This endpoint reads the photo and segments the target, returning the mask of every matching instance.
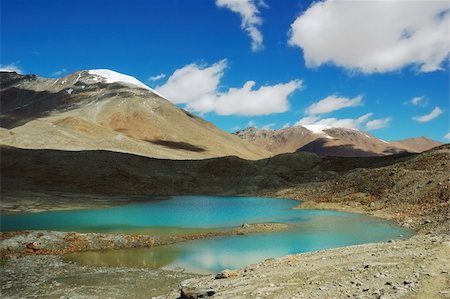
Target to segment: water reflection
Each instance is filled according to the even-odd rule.
[[[78,253],[66,254],[65,259],[87,265],[100,266],[122,266],[140,268],[145,268],[158,269],[172,263],[179,257],[181,253],[180,249],[174,248],[167,249],[163,247],[156,247],[154,248],[144,248],[119,250],[99,251],[93,251]]]
[[[91,253],[81,253],[72,255],[71,259],[83,264],[98,265],[143,267],[148,264],[152,267],[161,267],[169,269],[182,268],[189,272],[198,273],[210,273],[220,271],[224,269],[232,269],[244,267],[250,264],[260,262],[268,258],[277,257],[298,253],[365,243],[378,242],[409,236],[413,233],[389,222],[358,214],[342,213],[332,213],[325,211],[310,211],[310,216],[299,218],[303,221],[295,223],[294,227],[288,230],[269,234],[260,234],[240,236],[231,236],[185,242],[157,248],[120,250],[98,253],[96,263],[92,262]],[[101,265],[98,261],[102,261]]]

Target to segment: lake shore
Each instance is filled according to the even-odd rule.
[[[298,208],[309,209],[326,209],[362,213],[390,220],[402,226],[416,231],[416,235],[406,240],[346,247],[294,255],[270,260],[235,271],[225,279],[215,279],[215,275],[202,276],[173,271],[113,267],[98,267],[82,266],[64,261],[61,255],[47,255],[37,254],[13,256],[0,267],[0,279],[2,295],[11,298],[37,297],[46,298],[147,298],[159,295],[163,298],[179,298],[181,290],[178,285],[183,285],[185,290],[199,294],[212,288],[215,293],[214,298],[400,298],[450,298],[449,272],[450,256],[450,221],[449,204],[450,180],[448,176],[449,150],[445,147],[405,159],[401,158],[397,163],[369,168],[355,168],[353,159],[349,170],[344,162],[331,164],[332,171],[322,164],[322,172],[331,178],[324,180],[319,176],[316,181],[296,182],[269,191],[256,188],[251,192],[235,192],[242,195],[290,198],[304,201]],[[2,211],[8,213],[57,209],[105,207],[129,202],[122,202],[115,197],[103,195],[93,197],[87,196],[78,201],[72,201],[70,194],[65,194],[65,200],[59,199],[61,192],[42,192],[35,198],[33,191],[23,198],[20,193],[18,199],[2,200]],[[220,189],[232,190],[230,181]],[[265,179],[264,183],[278,181]],[[251,179],[256,183],[261,181]]]
[[[29,297],[32,293],[42,297],[53,297],[66,296],[78,298],[101,298],[105,297],[146,298],[158,295],[162,298],[177,298],[180,294],[180,284],[186,289],[202,292],[211,287],[215,293],[214,298],[283,298],[295,296],[299,298],[357,297],[366,298],[396,298],[404,296],[411,298],[438,298],[447,296],[449,275],[445,265],[449,265],[450,247],[450,237],[443,232],[446,228],[436,219],[426,219],[419,217],[413,221],[404,222],[390,207],[373,212],[370,207],[346,199],[345,203],[333,202],[317,202],[306,198],[297,208],[304,209],[323,209],[363,213],[391,220],[417,230],[417,234],[408,240],[354,246],[294,255],[270,260],[234,271],[230,278],[216,280],[214,275],[203,276],[176,271],[111,267],[101,267],[83,266],[63,260],[62,254],[77,251],[164,245],[187,240],[237,234],[257,233],[287,229],[284,224],[254,225],[211,233],[180,236],[168,236],[156,239],[152,236],[129,236],[123,235],[41,232],[2,233],[3,244],[9,244],[8,261],[1,268],[2,293],[13,298]],[[102,285],[101,292],[94,291],[94,286],[82,288],[82,283],[87,283],[85,276],[100,280]],[[124,277],[140,282],[135,288],[124,286]],[[264,194],[270,196],[285,197],[289,191],[285,190],[282,194]],[[47,241],[34,244],[33,239]]]

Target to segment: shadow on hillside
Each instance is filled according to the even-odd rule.
[[[185,150],[193,152],[205,152],[206,150],[205,148],[201,147],[185,142],[181,142],[165,140],[158,139],[156,140],[144,140],[146,141],[154,144],[163,146],[169,148],[179,150]]]
[[[286,154],[259,161],[244,160],[237,157],[225,157],[200,160],[170,160],[150,158],[131,154],[98,150],[88,151],[41,150],[22,149],[6,146],[0,146],[1,161],[0,166],[0,193],[4,196],[5,192],[50,190],[88,194],[127,195],[150,195],[167,196],[193,194],[207,195],[252,194],[260,190],[278,190],[307,182],[323,181],[336,176],[329,171],[337,172],[346,171],[357,168],[369,168],[380,167],[406,161],[418,154],[405,154],[380,157],[351,158],[331,157],[320,159],[315,155],[298,153]]]
[[[47,116],[52,110],[59,109],[67,109],[74,104],[69,101],[69,95],[64,91],[57,93],[53,93],[46,91],[34,91],[12,87],[4,90],[0,93],[0,109],[1,113],[0,118],[0,126],[9,129],[19,126],[38,118]]]
[[[321,138],[313,141],[296,150],[299,152],[311,152],[323,157],[331,156],[350,157],[368,157],[381,156],[381,154],[370,151],[367,151],[359,148],[355,148],[353,144],[335,145],[327,145],[328,139]]]

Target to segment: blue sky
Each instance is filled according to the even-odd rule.
[[[32,73],[47,77],[63,76],[78,70],[105,68],[134,76],[159,91],[165,91],[175,103],[194,112],[225,130],[231,131],[251,125],[276,129],[285,125],[306,124],[339,125],[358,128],[385,140],[422,136],[449,142],[444,136],[449,133],[449,79],[448,56],[450,49],[448,37],[449,12],[447,1],[406,1],[388,4],[375,1],[364,4],[347,1],[327,1],[310,3],[306,1],[242,0],[238,6],[231,0],[220,0],[86,1],[47,1],[1,0],[1,63],[3,68],[16,67],[23,73]],[[161,74],[159,81],[148,79]]]

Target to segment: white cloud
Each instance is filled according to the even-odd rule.
[[[270,86],[262,86],[257,89],[252,89],[256,83],[253,81],[247,81],[242,88],[230,88],[227,92],[219,94],[218,95],[215,101],[214,110],[217,114],[224,115],[265,115],[275,113],[279,113],[287,111],[289,108],[288,96],[301,87],[303,81],[297,80],[293,80],[287,83],[282,83]],[[207,111],[203,111],[199,108],[199,112],[209,112]]]
[[[450,132],[448,133],[443,137],[446,139],[450,140]]]
[[[391,120],[392,119],[388,117],[388,118],[379,119],[375,119],[367,122],[365,126],[367,130],[372,130],[384,128],[388,126]]]
[[[298,80],[292,80],[290,82],[264,86],[254,89],[255,81],[247,81],[242,88],[230,88],[224,92],[219,92],[218,87],[226,66],[226,61],[223,60],[208,67],[191,64],[175,71],[169,78],[165,84],[155,89],[176,104],[186,104],[186,108],[192,111],[201,113],[214,112],[220,115],[267,115],[267,114],[284,112],[289,109],[289,104],[288,97],[296,90],[302,87],[302,81]]]
[[[361,130],[362,129],[373,130],[383,128],[388,126],[392,118],[388,118],[369,120],[373,113],[368,113],[356,118],[347,118],[343,119],[331,118],[321,118],[315,115],[309,116],[304,117],[295,123],[295,126],[316,126],[322,128],[330,127],[333,128],[344,128]]]
[[[194,101],[205,101],[209,102],[209,98],[215,94],[222,76],[227,65],[226,60],[222,60],[208,67],[191,64],[185,66],[175,71],[169,78],[165,84],[156,88],[156,91],[162,94],[176,104],[187,103]]]
[[[325,114],[334,111],[339,110],[346,107],[353,107],[362,105],[362,96],[358,96],[352,99],[343,97],[339,97],[335,95],[331,95],[311,105],[306,109],[306,113],[310,115]]]
[[[16,64],[12,63],[13,64],[4,65],[0,65],[0,71],[3,72],[15,72],[19,74],[22,74],[22,70]]]
[[[285,123],[282,127],[281,129],[285,129],[290,127],[291,126],[290,123]]]
[[[342,1],[327,0],[316,2],[291,24],[289,44],[302,48],[306,65],[310,67],[315,67],[329,63],[349,69],[367,73],[380,73],[398,70],[410,65],[417,65],[421,72],[429,72],[441,69],[441,65],[449,55],[450,47],[448,36],[448,25],[450,21],[450,17],[448,1]]]
[[[237,125],[231,128],[232,133],[233,132],[236,132],[240,130],[241,127]]]
[[[405,104],[407,104],[415,106],[423,106],[423,107],[428,105],[428,99],[426,97],[422,96],[416,96],[418,97],[414,97],[408,101],[405,102]]]
[[[261,127],[261,130],[269,130],[277,124],[275,123],[270,123],[268,124],[267,124]]]
[[[354,119],[350,118],[344,119],[330,118],[326,118],[322,119],[317,116],[307,116],[301,119],[295,123],[295,126],[316,125],[326,127],[348,128],[351,129],[360,129],[363,124],[367,122],[367,121],[372,115],[372,113],[367,113],[358,118]]]
[[[67,71],[68,70],[64,68],[62,69],[57,71],[52,74],[53,77],[58,77],[66,73]]]
[[[258,7],[264,7],[266,6],[262,0],[257,2],[254,0],[216,0],[216,5],[219,7],[223,7],[227,8],[233,12],[239,14],[241,18],[241,28],[245,30],[251,38],[252,42],[252,50],[255,51],[263,49],[263,36],[261,32],[260,27],[262,23],[262,20],[259,16],[259,11]]]
[[[157,81],[165,78],[166,76],[166,74],[162,73],[161,74],[149,77],[149,78],[146,80],[150,82],[154,81]]]
[[[413,120],[420,122],[428,122],[434,119],[443,113],[443,110],[440,108],[436,106],[430,113],[425,115],[413,117]]]

